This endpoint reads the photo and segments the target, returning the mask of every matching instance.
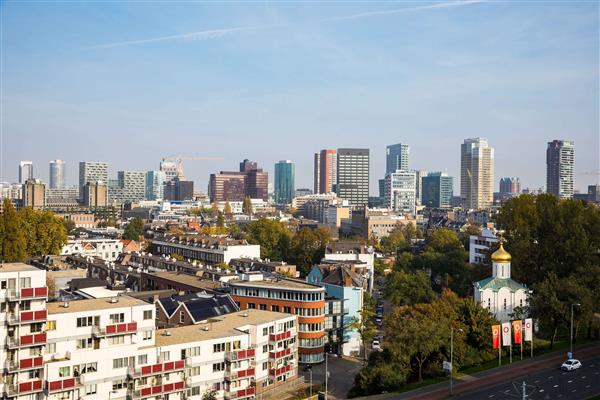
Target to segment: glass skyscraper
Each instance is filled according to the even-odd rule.
[[[397,144],[386,146],[386,174],[392,173],[398,170],[409,170],[409,155],[410,149],[408,145],[400,143]]]
[[[450,207],[451,201],[453,194],[453,178],[442,172],[432,172],[422,178],[422,205],[432,208],[446,208]]]
[[[282,160],[275,164],[274,173],[274,182],[275,202],[278,204],[291,204],[295,191],[295,166],[293,162],[289,160]]]

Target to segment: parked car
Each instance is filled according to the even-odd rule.
[[[373,340],[372,345],[372,349],[375,350],[381,350],[381,348],[379,340]]]
[[[561,365],[561,369],[565,371],[572,371],[580,368],[582,365],[580,361],[576,359],[569,359]]]
[[[382,324],[382,318],[378,317],[375,320],[375,324],[379,326],[383,325]]]

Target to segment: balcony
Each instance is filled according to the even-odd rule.
[[[238,361],[248,359],[254,358],[255,356],[255,349],[251,348],[251,349],[240,350],[234,351],[230,351],[225,354],[225,357],[228,362]]]
[[[23,288],[19,290],[13,289],[7,290],[7,296],[10,301],[14,301],[23,299],[27,300],[38,299],[46,299],[48,294],[48,289],[44,286],[45,287],[27,288]]]
[[[290,347],[279,351],[269,352],[269,358],[274,359],[278,359],[289,355],[292,354],[293,350],[294,349]]]
[[[255,387],[248,387],[248,388],[237,390],[230,390],[229,392],[225,392],[224,397],[227,400],[237,400],[249,398],[254,398],[255,396],[256,391]]]
[[[43,357],[37,357],[19,360],[7,361],[5,365],[6,370],[10,373],[15,372],[24,371],[32,369],[38,369],[43,367]]]
[[[44,322],[47,320],[47,310],[40,310],[38,311],[22,311],[18,316],[14,314],[9,314],[7,321],[9,325],[27,324],[31,323]]]
[[[276,334],[270,334],[269,337],[269,341],[272,342],[276,342],[290,338],[292,336],[292,332],[291,331],[287,331],[282,333]]]
[[[7,338],[7,345],[9,349],[23,348],[26,347],[41,346],[46,344],[46,333],[36,333],[22,336],[19,338],[10,338],[12,337]]]
[[[275,378],[278,376],[282,375],[292,370],[292,365],[288,365],[278,368],[269,370],[269,375]]]
[[[77,384],[76,378],[68,378],[63,380],[51,381],[46,381],[46,389],[47,393],[54,393],[62,391],[71,390],[75,388]]]
[[[132,369],[127,370],[130,377],[146,377],[166,373],[176,372],[185,369],[185,360],[174,361],[168,362],[147,366],[142,367],[136,370]]]
[[[6,385],[6,390],[8,397],[12,397],[42,391],[42,381],[38,379],[31,381],[27,382],[23,382],[16,384],[10,385]]]
[[[137,322],[132,322],[128,323],[124,323],[107,325],[105,328],[94,326],[92,330],[92,334],[96,337],[106,337],[118,335],[129,334],[133,334],[137,332]]]
[[[179,391],[185,390],[185,384],[182,380],[181,382],[170,383],[148,387],[143,388],[133,391],[132,399],[141,399],[149,397],[155,397],[155,396],[167,394]]]
[[[225,380],[230,382],[233,381],[240,379],[246,379],[253,378],[255,374],[255,368],[249,368],[249,369],[237,371],[229,371],[226,374]]]

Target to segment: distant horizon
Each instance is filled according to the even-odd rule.
[[[48,162],[57,158],[66,161],[67,185],[78,184],[78,161],[107,161],[111,180],[119,170],[156,171],[162,157],[180,153],[223,158],[219,161],[184,161],[184,172],[198,191],[206,192],[210,173],[235,169],[244,157],[257,162],[273,178],[275,162],[288,159],[296,163],[296,188],[313,188],[312,154],[326,148],[370,148],[370,194],[378,195],[378,181],[385,173],[385,146],[401,142],[410,145],[410,169],[446,172],[453,177],[455,196],[460,188],[460,145],[466,137],[486,137],[495,151],[494,191],[502,177],[519,177],[523,188],[537,189],[546,185],[546,143],[556,139],[575,141],[574,188],[582,193],[600,181],[599,27],[597,2],[492,2],[475,0],[438,2],[416,1],[353,3],[134,3],[4,2],[0,4],[2,61],[0,181],[16,182],[20,160],[32,160],[36,176],[48,183]]]

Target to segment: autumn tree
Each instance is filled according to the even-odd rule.
[[[410,272],[406,271],[395,271],[389,276],[384,290],[385,296],[394,306],[414,305],[420,303],[428,303],[435,299],[435,294],[432,289],[430,279],[425,272],[421,271]]]
[[[123,236],[123,239],[130,240],[140,240],[140,238],[144,232],[144,223],[142,219],[138,217],[134,217],[129,223],[125,229]]]
[[[20,262],[24,260],[26,256],[27,242],[23,232],[20,217],[14,208],[10,200],[5,199],[3,204],[2,221],[0,233],[2,233],[2,260],[5,262]]]

